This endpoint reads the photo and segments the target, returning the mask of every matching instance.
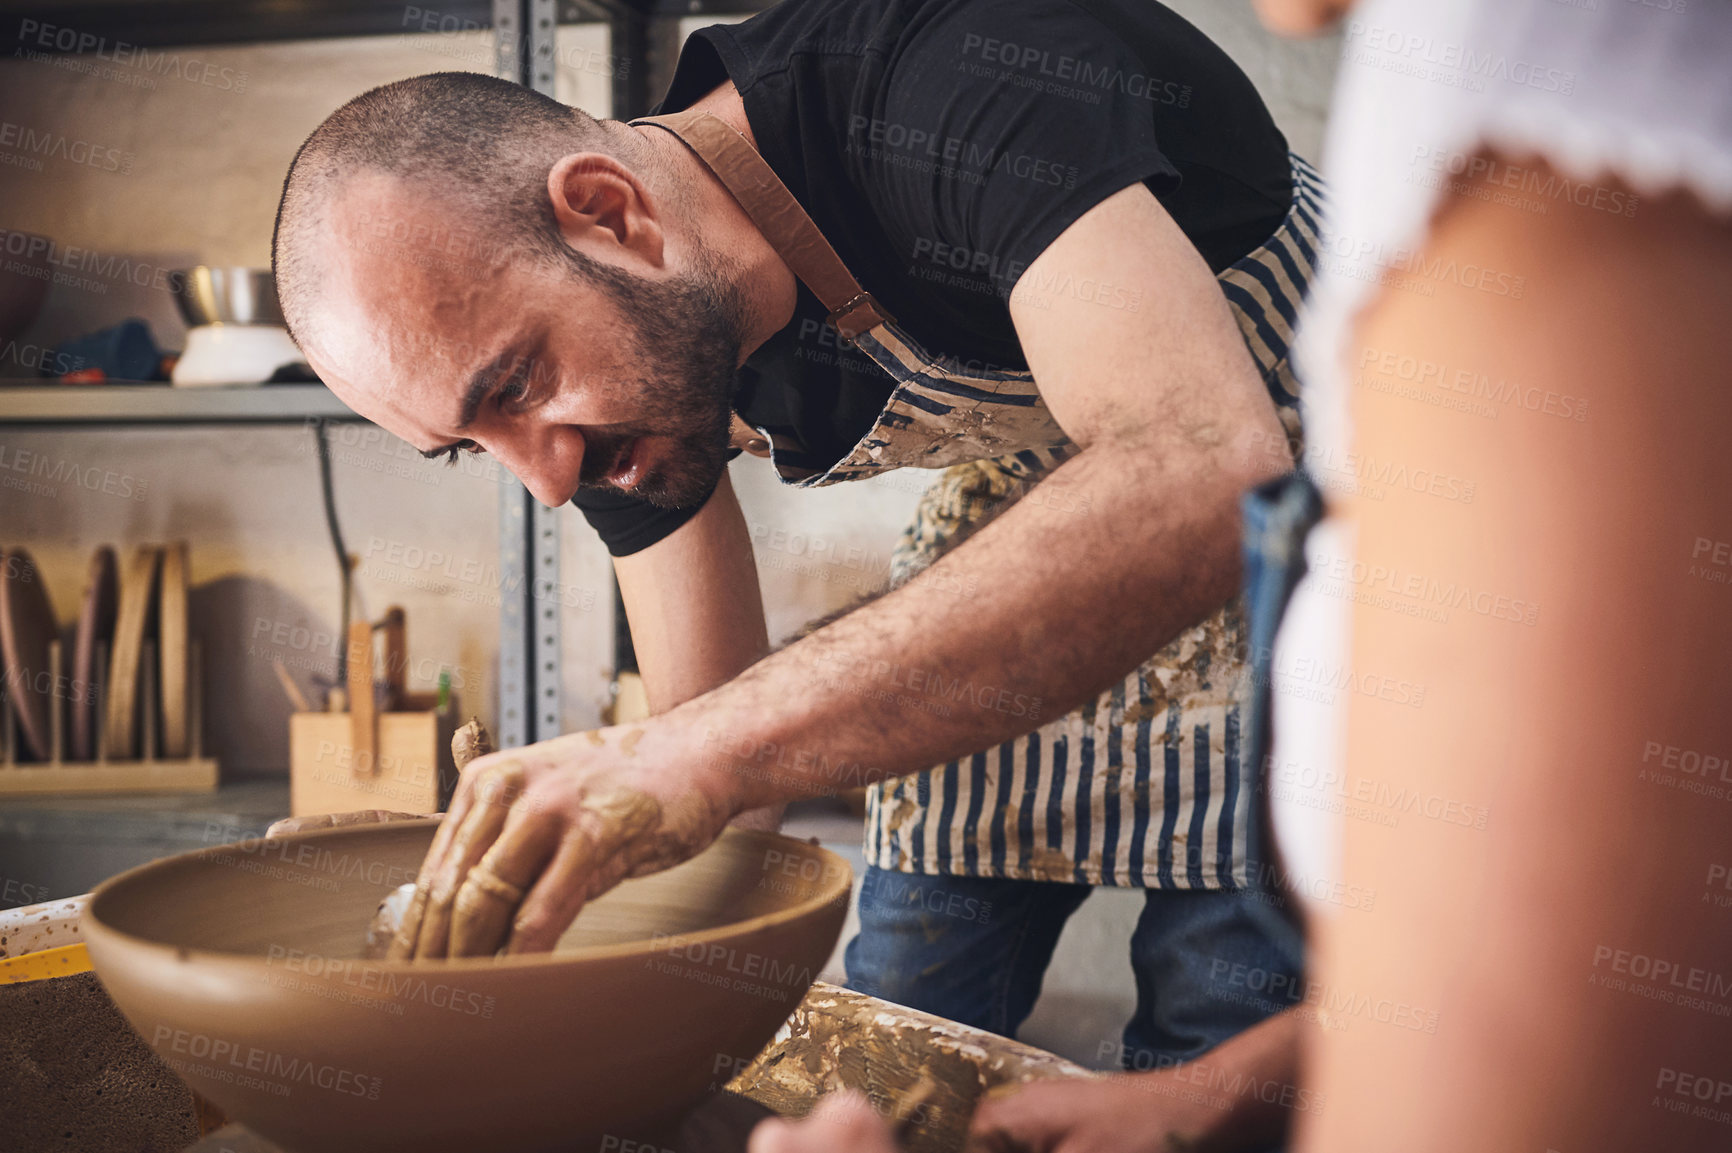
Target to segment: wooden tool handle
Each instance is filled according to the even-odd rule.
[[[395,711],[404,707],[407,676],[406,622],[404,610],[399,606],[390,606],[380,626],[384,636],[385,657],[384,676],[386,688],[386,711]]]
[[[367,620],[351,622],[347,642],[347,691],[350,714],[351,772],[356,775],[376,776],[379,770],[377,755],[378,739],[377,712],[373,683],[372,625]]]
[[[273,667],[280,684],[295,711],[300,712],[312,712],[311,704],[281,659],[273,660]]]

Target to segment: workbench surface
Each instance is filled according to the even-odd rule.
[[[752,1127],[769,1115],[804,1116],[823,1095],[845,1089],[862,1091],[886,1119],[907,1120],[902,1146],[912,1153],[952,1153],[961,1149],[969,1118],[984,1093],[997,1085],[1058,1077],[1087,1077],[1095,1074],[1044,1050],[822,982],[813,986],[776,1039],[705,1104],[664,1132],[621,1133],[574,1143],[570,1153],[588,1153],[640,1149],[648,1153],[743,1153]],[[283,1153],[279,1148],[232,1124],[191,1145],[185,1153]]]
[[[723,1092],[698,1108],[673,1133],[644,1133],[619,1134],[614,1142],[593,1141],[574,1144],[570,1153],[599,1153],[603,1148],[614,1151],[642,1149],[642,1153],[744,1153],[751,1131],[759,1121],[774,1114],[770,1109],[735,1094]],[[284,1153],[279,1147],[257,1136],[241,1125],[230,1124],[188,1147],[183,1153]],[[504,1148],[486,1153],[512,1153]]]

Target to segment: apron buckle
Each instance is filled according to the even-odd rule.
[[[859,335],[877,326],[891,321],[891,317],[879,305],[869,292],[862,291],[828,315],[827,321],[841,337],[851,342]]]

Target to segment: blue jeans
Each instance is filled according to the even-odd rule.
[[[868,867],[860,898],[861,931],[845,950],[848,985],[855,990],[1010,1037],[1032,1010],[1064,923],[1090,893],[1091,886],[959,876],[926,876]],[[1300,935],[1263,893],[1145,889],[1145,903],[1129,945],[1138,998],[1135,1012],[1123,1031],[1122,1065],[1128,1069],[1156,1069],[1192,1058],[1286,1006],[1244,993],[1250,987],[1296,988],[1301,962]]]

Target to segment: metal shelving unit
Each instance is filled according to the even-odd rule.
[[[504,30],[501,12],[526,14],[511,26],[533,31],[545,14],[548,24],[598,22],[609,24],[613,55],[628,63],[613,74],[613,114],[622,118],[644,114],[667,85],[679,46],[678,21],[685,17],[750,13],[770,6],[775,0],[535,0],[430,0],[418,6],[396,0],[0,0],[0,57],[10,58],[21,53],[131,52],[137,49],[484,29]],[[540,89],[531,73],[513,77]],[[537,14],[534,23],[526,18],[531,6]]]
[[[83,425],[194,425],[220,423],[295,424],[316,420],[356,422],[363,420],[321,384],[220,387],[189,389],[157,384],[103,385],[0,386],[0,426]]]

